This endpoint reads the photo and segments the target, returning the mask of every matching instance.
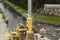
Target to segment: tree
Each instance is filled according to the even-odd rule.
[[[37,8],[43,8],[44,6],[44,4],[60,4],[60,0],[32,0],[32,8],[34,12]],[[18,6],[19,6],[27,10],[28,4],[28,0],[7,0],[17,5]]]

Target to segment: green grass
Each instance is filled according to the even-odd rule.
[[[47,15],[40,15],[42,14],[38,15],[38,13],[34,13],[32,14],[33,18],[37,19],[42,22],[47,22],[56,24],[60,24],[60,17],[59,16]],[[20,13],[25,14],[27,14],[27,10],[23,9],[24,8],[19,7],[16,5],[8,1],[4,1],[10,5],[12,6],[10,7],[12,7]]]
[[[39,14],[35,13],[33,15],[34,18],[44,22],[47,22],[57,24],[57,23],[60,24],[60,17],[59,16],[47,15],[41,15],[43,14],[37,15]]]

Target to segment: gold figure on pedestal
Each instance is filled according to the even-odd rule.
[[[34,40],[34,36],[32,28],[32,19],[28,14],[27,21],[27,25],[26,25],[28,29],[27,32],[27,36],[26,40]]]
[[[46,31],[43,27],[41,30],[40,28],[40,33],[42,36],[41,35],[42,39],[46,33]]]
[[[26,25],[28,28],[28,32],[31,33],[32,33],[32,19],[28,14],[27,21],[27,25]]]
[[[10,31],[10,40],[16,40],[16,32],[14,32]]]
[[[16,33],[17,38],[15,39],[20,40],[24,40],[25,38],[26,33],[26,29],[22,27],[23,28],[18,27],[20,26],[18,25],[17,24]]]
[[[16,32],[16,36],[19,37],[19,25],[17,25]]]

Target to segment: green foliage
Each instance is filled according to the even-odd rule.
[[[43,14],[37,15],[39,14],[35,13],[33,15],[34,18],[40,20],[40,21],[44,21],[53,23],[57,23],[60,24],[60,17],[59,16],[47,15],[41,15]]]
[[[2,10],[0,8],[0,14],[3,14]]]
[[[2,19],[5,20],[6,18],[6,17],[0,8],[0,14],[2,14]]]
[[[60,0],[32,0],[32,5],[33,3],[32,8],[34,12],[37,8],[41,7],[39,8],[42,8],[44,7],[44,4],[60,4]],[[19,6],[27,10],[28,6],[28,0],[7,0],[17,5],[18,6]]]
[[[60,24],[60,17],[59,16],[53,16],[53,15],[41,15],[41,14],[40,15],[38,13],[34,13],[32,14],[33,18],[40,20],[40,21],[45,22],[46,21],[46,22],[50,22],[50,23],[56,23],[56,24]],[[18,12],[26,13],[26,10],[22,8],[20,8],[19,6],[17,6],[16,5],[14,6],[14,4],[9,4],[12,5],[12,7],[19,11]],[[39,5],[41,6],[40,4],[38,4],[38,0],[36,0],[36,4],[37,6],[34,5],[34,9],[37,8]],[[53,1],[51,0],[52,2],[49,1],[47,3],[53,3]],[[46,3],[46,1],[42,3]],[[35,1],[35,0],[32,1],[35,3],[34,1]],[[22,11],[19,10],[22,10]],[[57,1],[57,0],[56,0]],[[54,2],[55,3],[55,2]]]
[[[20,13],[26,14],[27,12],[28,11],[23,8],[16,5],[11,2],[7,1],[5,1],[6,3],[16,10]]]
[[[27,1],[28,0],[17,0],[19,1],[15,0],[7,0],[17,5],[18,6],[19,6],[27,10],[27,4],[28,6]]]
[[[6,17],[5,15],[4,15],[2,15],[2,19],[4,19],[5,21]]]

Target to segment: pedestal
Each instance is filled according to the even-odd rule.
[[[27,32],[26,39],[27,40],[34,40],[34,33],[33,32],[31,33]]]
[[[16,40],[19,40],[19,37],[16,37]]]

